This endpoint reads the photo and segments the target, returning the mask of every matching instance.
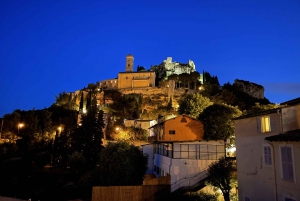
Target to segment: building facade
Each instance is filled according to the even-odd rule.
[[[252,200],[289,201],[300,200],[300,186],[298,182],[300,181],[300,100],[292,103],[293,105],[289,104],[277,109],[268,110],[255,115],[240,117],[234,120],[235,124],[237,172],[238,178],[238,186],[239,200],[251,201]]]
[[[147,71],[140,71],[138,72],[120,72],[118,75],[118,89],[135,88],[140,88],[155,87],[155,72]]]

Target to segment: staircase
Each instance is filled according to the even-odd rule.
[[[181,189],[189,191],[195,191],[201,189],[203,186],[204,188],[204,180],[208,177],[207,172],[207,170],[205,170],[201,172],[197,174],[196,174],[193,176],[181,178],[181,179],[171,184],[171,192],[173,192],[179,189]]]

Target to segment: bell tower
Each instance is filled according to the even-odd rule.
[[[126,54],[126,65],[125,72],[132,72],[134,71],[133,67],[134,69],[134,58],[132,54],[128,54],[127,56]]]

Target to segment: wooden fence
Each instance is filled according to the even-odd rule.
[[[161,194],[170,192],[170,176],[168,176],[157,178],[151,178],[151,176],[146,176],[142,186],[94,186],[92,192],[92,201],[155,201]]]

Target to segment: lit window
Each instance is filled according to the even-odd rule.
[[[263,133],[270,132],[275,130],[274,119],[274,117],[270,116],[264,116],[262,117],[258,117],[257,120],[257,129],[258,133]]]
[[[263,151],[264,157],[263,155],[264,159],[264,165],[266,165],[271,166],[272,164],[271,149],[271,147],[267,145],[264,145],[263,147]]]
[[[290,181],[294,181],[294,169],[293,158],[292,147],[290,146],[280,146],[281,159],[282,167],[282,179]]]
[[[268,116],[264,116],[266,117],[262,117],[261,119],[261,123],[262,127],[261,125],[262,131],[263,132],[270,132],[271,131],[270,122],[270,117]]]
[[[169,130],[169,134],[171,134],[175,135],[175,130]]]

